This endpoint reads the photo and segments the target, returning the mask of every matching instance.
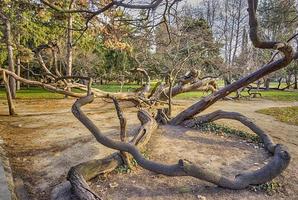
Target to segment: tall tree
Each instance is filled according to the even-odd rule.
[[[8,6],[1,2],[0,6],[0,17],[4,25],[4,30],[5,40],[7,51],[8,70],[14,73],[15,71],[14,57],[13,48],[13,42],[10,17],[11,17],[10,14],[12,14],[4,10],[4,8]],[[9,77],[9,81],[8,79],[11,96],[14,99],[16,96],[16,82],[14,78],[10,76]]]

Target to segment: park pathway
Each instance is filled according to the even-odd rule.
[[[16,105],[18,116],[14,117],[5,116],[6,112],[6,106],[4,101],[0,101],[0,134],[4,140],[6,149],[9,154],[14,175],[24,180],[25,187],[29,192],[30,199],[48,199],[52,188],[63,181],[70,167],[84,161],[102,157],[111,153],[112,150],[105,148],[97,143],[93,137],[73,116],[70,109],[74,99],[63,99],[59,100],[32,100],[18,101]],[[298,127],[277,121],[274,117],[254,112],[257,110],[271,107],[298,106],[298,102],[281,102],[265,100],[253,100],[251,101],[219,101],[203,113],[211,112],[219,109],[227,111],[232,111],[239,112],[250,118],[271,135],[275,142],[287,145],[292,156],[292,161],[289,167],[283,175],[287,179],[291,179],[289,186],[289,192],[291,197],[298,193],[298,173],[297,169],[298,163]],[[86,112],[103,132],[110,137],[115,138],[119,138],[119,123],[112,104],[101,101],[96,101],[84,108]],[[128,119],[128,129],[134,128],[139,123],[136,116],[137,109],[125,104],[124,112]],[[176,113],[186,107],[186,105],[191,105],[194,101],[188,101],[176,100],[177,104],[174,111]],[[248,130],[243,126],[235,121],[220,120],[219,123],[223,123],[237,129]],[[227,199],[231,198],[228,194]]]

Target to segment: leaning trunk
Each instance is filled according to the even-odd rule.
[[[11,91],[9,83],[7,79],[7,76],[5,72],[4,71],[2,72],[4,85],[6,90],[6,94],[8,105],[9,111],[9,115],[13,115],[17,114],[15,112],[15,108],[13,103]]]
[[[290,59],[286,57],[285,57],[281,59],[263,66],[263,67],[258,70],[239,80],[210,95],[201,100],[179,114],[169,122],[172,123],[170,124],[177,125],[183,122],[183,121],[192,117],[206,109],[222,98],[227,96],[233,92],[237,91],[239,88],[244,87],[250,84],[271,73],[285,67],[286,66],[291,62],[292,56]]]

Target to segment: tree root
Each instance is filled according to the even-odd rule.
[[[273,155],[273,159],[266,165],[262,168],[252,172],[249,172],[237,175],[233,180],[213,174],[209,174],[209,172],[201,169],[193,165],[188,166],[187,168],[189,172],[193,176],[213,183],[217,185],[225,188],[236,189],[242,189],[250,185],[262,184],[267,182],[271,180],[280,174],[286,169],[289,164],[291,158],[285,146],[278,144],[274,144],[270,136],[268,135],[260,128],[254,123],[242,114],[234,112],[227,112],[219,110],[212,113],[200,116],[190,120],[184,121],[183,124],[184,126],[193,128],[201,125],[205,123],[212,122],[219,119],[231,119],[236,120],[240,122],[247,127],[252,131],[258,135],[261,141],[264,145],[264,148]]]
[[[249,128],[259,136],[264,145],[266,150],[273,154],[273,159],[266,165],[260,169],[254,171],[237,174],[234,179],[231,179],[198,166],[186,160],[179,160],[177,164],[169,165],[164,164],[153,161],[147,159],[141,154],[140,149],[144,148],[150,139],[152,133],[157,129],[157,122],[152,118],[148,112],[141,110],[138,113],[138,117],[141,122],[141,125],[135,137],[129,142],[121,142],[112,140],[102,134],[101,132],[83,112],[80,107],[93,102],[93,94],[85,97],[78,99],[72,107],[72,111],[76,118],[87,127],[95,137],[97,141],[107,147],[123,152],[128,152],[142,168],[161,174],[169,176],[189,176],[201,179],[209,182],[224,188],[233,189],[243,189],[251,185],[262,184],[271,180],[283,172],[287,167],[290,161],[290,156],[285,147],[279,144],[275,145],[270,137],[261,129],[247,118],[239,113],[219,111],[190,120],[185,121],[183,125],[190,127],[194,127],[203,123],[209,122],[224,118],[237,120]],[[83,163],[71,168],[68,174],[68,179],[72,186],[73,192],[81,199],[89,200],[90,199],[100,199],[89,187],[86,182],[100,174],[107,173],[113,170],[117,167],[126,163],[119,152],[99,160],[95,160]]]
[[[86,182],[99,175],[107,173],[112,171],[118,167],[126,163],[130,156],[123,156],[123,153],[127,153],[127,148],[132,149],[140,157],[144,158],[140,152],[145,146],[149,142],[151,135],[157,128],[157,124],[147,111],[140,110],[138,113],[138,117],[141,123],[141,125],[133,139],[128,143],[125,142],[125,138],[124,134],[125,127],[124,123],[125,120],[117,100],[113,98],[119,119],[120,119],[122,137],[124,141],[116,142],[102,135],[92,122],[88,119],[80,109],[80,106],[89,103],[93,101],[93,94],[84,98],[77,100],[73,107],[73,113],[80,121],[83,120],[85,125],[91,132],[94,131],[93,134],[99,142],[103,140],[104,145],[112,145],[109,147],[121,151],[113,154],[102,159],[89,161],[78,165],[71,168],[68,174],[67,180],[71,183],[73,193],[80,199],[89,200],[97,200],[101,198],[93,192]],[[120,145],[123,149],[114,147]]]

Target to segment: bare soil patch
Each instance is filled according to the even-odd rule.
[[[0,134],[5,143],[5,147],[9,154],[14,176],[19,177],[23,180],[30,199],[49,199],[50,192],[55,186],[64,181],[68,170],[72,166],[91,159],[100,158],[114,152],[97,143],[91,134],[71,115],[70,108],[75,99],[62,99],[60,100],[50,100],[18,101],[16,107],[19,115],[15,117],[7,117],[6,104],[0,101]],[[256,192],[249,190],[235,191],[218,188],[211,184],[190,177],[167,177],[155,174],[141,169],[137,169],[127,174],[121,174],[113,173],[106,178],[100,177],[90,183],[94,189],[106,199],[197,199],[199,194],[211,199],[297,199],[298,189],[297,165],[298,151],[298,133],[297,126],[285,124],[277,121],[272,117],[255,113],[254,110],[270,107],[292,106],[298,103],[291,103],[266,101],[240,102],[219,102],[206,112],[210,112],[219,108],[224,110],[239,112],[251,118],[272,136],[276,143],[282,143],[288,146],[293,158],[289,167],[283,175],[276,179],[282,186],[279,192],[269,197],[266,192]],[[220,136],[209,133],[204,133],[179,127],[163,126],[153,137],[146,152],[151,159],[167,163],[175,163],[180,159],[184,158],[210,169],[230,176],[234,176],[241,171],[260,167],[267,161],[268,155],[263,149],[235,137]],[[83,109],[101,130],[110,137],[118,139],[119,135],[119,123],[112,104],[101,101],[97,101]],[[136,116],[136,109],[127,104],[123,104],[125,114],[128,120],[128,128],[133,130],[139,123]],[[218,123],[223,123],[232,127],[246,130],[237,122],[222,120]],[[176,106],[175,113],[192,102],[178,101],[181,106]]]

